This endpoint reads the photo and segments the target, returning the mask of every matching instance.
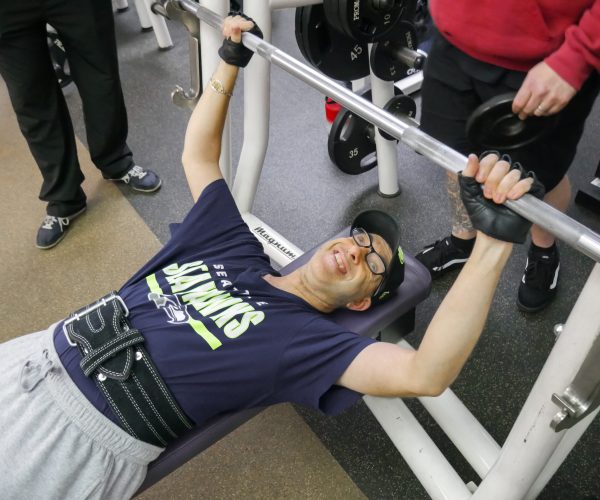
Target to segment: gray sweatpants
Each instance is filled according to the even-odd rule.
[[[47,330],[23,336],[0,345],[0,498],[87,499],[127,499],[134,494],[145,477],[147,465],[161,453],[161,448],[136,440],[96,410],[78,390],[61,365],[52,341],[53,326]]]

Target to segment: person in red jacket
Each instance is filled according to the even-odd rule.
[[[429,8],[436,29],[424,73],[421,124],[422,130],[464,154],[478,150],[477,146],[469,142],[465,132],[466,122],[475,108],[492,97],[510,92],[516,92],[512,109],[523,121],[532,116],[558,115],[556,127],[536,143],[509,151],[512,159],[521,163],[525,169],[534,171],[546,188],[545,202],[564,212],[569,204],[571,191],[566,173],[574,157],[584,124],[600,88],[600,0],[507,0],[500,2],[493,0],[430,0]],[[531,231],[531,242],[524,274],[519,287],[517,305],[522,311],[533,312],[541,310],[555,297],[558,280],[559,256],[553,235],[534,225]],[[452,234],[425,247],[417,256],[435,277],[464,264],[469,256],[474,242],[475,232],[460,200],[456,176],[449,175],[448,190],[452,212]]]

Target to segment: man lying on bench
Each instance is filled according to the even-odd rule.
[[[276,272],[240,216],[218,167],[224,122],[239,67],[246,66],[252,54],[240,44],[242,30],[258,31],[251,20],[238,16],[225,19],[220,63],[189,122],[182,159],[195,204],[166,246],[115,293],[105,297],[46,330],[30,334],[0,345],[0,478],[0,498],[129,498],[144,480],[147,467],[176,436],[220,413],[287,402],[299,403],[330,413],[341,412],[358,393],[386,396],[438,395],[456,378],[481,333],[501,271],[510,256],[513,241],[523,241],[530,223],[500,205],[506,198],[515,199],[529,191],[534,181],[494,155],[469,159],[462,176],[463,198],[479,232],[473,253],[433,319],[417,352],[358,336],[327,319],[327,313],[341,307],[363,311],[394,293],[403,276],[403,257],[394,220],[384,213],[372,211],[357,215],[350,236],[325,242],[305,265],[282,277]]]

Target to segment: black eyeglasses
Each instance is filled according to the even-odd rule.
[[[361,247],[370,249],[369,253],[365,256],[366,261],[371,272],[376,275],[386,275],[386,266],[383,257],[376,252],[372,244],[372,240],[370,234],[362,228],[358,227],[352,228],[352,237],[357,245]]]

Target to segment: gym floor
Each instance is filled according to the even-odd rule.
[[[101,181],[84,150],[85,135],[79,98],[73,84],[65,89],[77,136],[83,144],[80,155],[87,179],[85,188],[90,200],[88,212],[57,248],[43,253],[33,248],[35,232],[43,217],[44,207],[36,198],[40,177],[18,131],[3,86],[0,91],[0,197],[3,213],[2,274],[2,284],[14,292],[0,306],[2,318],[10,318],[3,339],[41,328],[119,285],[168,238],[168,223],[181,220],[193,204],[179,160],[189,112],[173,106],[169,95],[175,84],[189,84],[186,32],[177,23],[168,24],[175,48],[158,52],[154,34],[141,32],[134,8],[115,16],[122,81],[130,124],[129,143],[137,163],[155,170],[163,179],[163,187],[155,195],[141,195]],[[284,405],[265,411],[144,494],[141,498],[396,498],[416,500],[429,498],[362,401],[340,417],[325,417],[310,410]],[[394,214],[401,223],[405,250],[412,253],[447,233],[450,225],[442,169],[399,144],[398,163],[402,193],[394,199],[378,197],[376,169],[357,177],[343,174],[329,161],[323,96],[275,67],[272,71],[271,126],[269,146],[253,212],[301,248],[307,250],[347,226],[355,214],[366,208],[378,208]],[[593,265],[591,260],[563,244],[561,248],[561,282],[556,301],[545,311],[531,316],[517,310],[514,299],[525,261],[526,246],[516,248],[501,281],[483,337],[453,389],[497,441],[503,443],[554,342],[553,326],[566,320]],[[596,419],[539,498],[557,500],[580,500],[600,497],[600,456],[597,450],[600,422]],[[575,189],[590,182],[599,159],[600,104],[595,104],[570,173]],[[478,477],[416,401],[407,402],[465,481],[478,481]],[[417,328],[407,339],[415,346],[456,275],[452,274],[434,283],[430,297],[417,308]],[[294,36],[294,10],[275,11],[272,43],[301,60]],[[238,82],[231,115],[234,166],[242,145],[242,91]],[[600,233],[600,214],[572,205],[568,215]],[[32,298],[25,308],[17,309],[26,293]]]

